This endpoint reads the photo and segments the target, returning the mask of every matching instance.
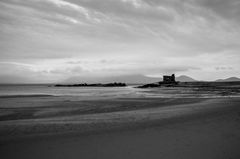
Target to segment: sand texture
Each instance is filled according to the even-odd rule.
[[[166,98],[124,99],[83,101],[60,99],[55,99],[51,97],[44,97],[40,98],[32,97],[30,99],[15,98],[1,102],[0,127],[1,140],[0,149],[1,158],[82,158],[86,159],[91,158],[164,158],[168,159],[175,158],[214,158],[219,159],[224,158],[238,159],[240,156],[239,150],[240,144],[240,98],[215,98],[203,99],[199,98],[171,99]],[[11,107],[3,107],[10,103]]]

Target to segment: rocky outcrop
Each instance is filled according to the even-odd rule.
[[[93,84],[81,83],[83,84],[56,84],[55,87],[123,87],[128,86],[124,83],[118,83],[114,82],[116,83],[111,83],[103,84],[99,83]]]

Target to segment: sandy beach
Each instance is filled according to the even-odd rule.
[[[72,100],[66,100],[66,98],[38,97],[29,97],[25,98],[2,99],[1,106],[2,111],[0,125],[1,142],[0,147],[1,158],[88,158],[164,158],[168,159],[175,158],[207,158],[212,159],[227,158],[236,159],[240,157],[239,149],[240,145],[240,98],[210,98],[206,99],[200,98],[171,99],[167,98],[150,98],[138,99],[134,98],[84,101]],[[4,105],[12,105],[12,107],[4,108]],[[81,107],[76,107],[76,105],[81,105]]]

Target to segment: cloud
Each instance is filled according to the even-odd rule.
[[[90,19],[88,10],[83,7],[73,3],[67,2],[69,1],[59,0],[41,0],[39,1],[44,1],[52,3],[56,5],[57,7],[62,8],[64,9],[65,7],[68,8],[72,9],[82,14],[88,19]]]
[[[86,14],[87,14],[87,10],[82,7],[72,3],[62,0],[39,0],[41,1],[45,1],[50,2],[58,6],[59,7],[70,7],[70,8],[78,11],[83,12]]]
[[[240,4],[238,0],[154,0],[121,0],[117,1],[109,0],[28,0],[21,1],[11,0],[2,0],[0,3],[0,46],[1,50],[0,55],[1,62],[7,62],[11,61],[13,63],[4,66],[8,72],[21,68],[35,68],[35,72],[30,69],[31,74],[52,78],[60,78],[74,74],[93,74],[95,73],[104,75],[113,74],[132,74],[136,73],[147,74],[157,74],[163,72],[168,72],[189,73],[200,78],[217,77],[222,70],[237,76],[240,74],[237,70],[239,66],[240,37],[239,8]],[[17,63],[34,65],[32,67],[16,65]],[[197,75],[196,71],[200,74],[204,72],[209,72],[202,77]],[[230,66],[234,69],[219,69]],[[21,71],[15,71],[15,74],[20,74]],[[44,65],[40,63],[44,61]]]
[[[227,0],[229,1],[221,0],[194,0],[195,3],[202,6],[203,7],[209,9],[215,13],[219,16],[229,20],[233,20],[238,22],[239,24],[240,20],[239,22],[240,19],[238,15],[239,15],[240,11],[240,2],[237,0]]]

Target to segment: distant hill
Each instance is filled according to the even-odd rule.
[[[216,80],[216,82],[227,82],[236,81],[240,81],[240,78],[234,77],[229,77],[231,78],[221,79]]]
[[[79,77],[81,76],[73,77],[69,78],[62,82],[65,83],[108,83],[117,82],[121,82],[129,84],[137,84],[152,83],[160,81],[162,81],[162,78],[150,77],[145,76],[143,75],[138,74],[134,75],[125,75],[117,76],[99,77]]]
[[[176,81],[185,82],[191,82],[198,81],[190,77],[185,75],[180,75],[182,76],[176,77]]]
[[[62,82],[65,83],[108,83],[117,82],[121,82],[129,84],[142,84],[153,83],[158,82],[163,80],[162,78],[152,77],[145,76],[140,74],[137,74],[133,75],[126,75],[116,76],[98,77],[84,77],[78,76],[69,78]],[[192,82],[197,80],[185,75],[181,75],[181,76],[176,77],[176,81],[185,82]]]
[[[151,77],[143,76],[145,75],[141,75],[137,74],[139,75],[131,75],[117,76],[109,77],[105,80],[108,82],[114,81],[118,82],[122,82],[131,84],[135,84],[150,83],[157,82],[162,80],[162,78]]]

